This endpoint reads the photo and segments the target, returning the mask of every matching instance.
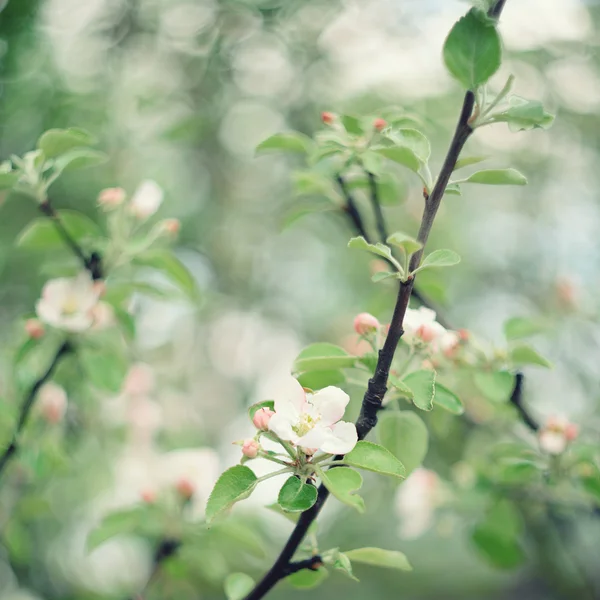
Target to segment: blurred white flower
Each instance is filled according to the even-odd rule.
[[[37,404],[39,411],[47,422],[54,424],[60,422],[64,416],[67,409],[67,395],[65,389],[53,382],[48,382],[41,387],[38,393]]]
[[[96,286],[87,272],[83,272],[75,278],[59,278],[48,281],[44,286],[41,299],[36,303],[36,312],[41,321],[57,328],[72,332],[81,332],[90,328],[94,323],[93,310],[96,306],[100,295],[98,286]]]
[[[563,453],[567,448],[569,443],[577,438],[579,433],[579,429],[577,425],[572,423],[564,416],[551,416],[546,421],[539,433],[539,440],[540,448],[547,453],[553,455],[558,455]]]
[[[153,371],[151,367],[144,363],[135,363],[130,368],[126,376],[123,386],[122,392],[127,395],[132,396],[147,395],[153,392],[155,387],[155,379]]]
[[[402,326],[405,332],[403,337],[409,344],[418,341],[429,343],[443,335],[447,331],[436,320],[436,313],[432,310],[425,307],[421,307],[417,309],[407,309]]]
[[[138,186],[131,199],[129,205],[129,209],[134,216],[141,220],[145,220],[157,212],[162,203],[164,194],[162,189],[154,180],[145,180]]]
[[[307,395],[302,387],[295,379],[290,377],[286,393],[275,399],[275,413],[269,421],[269,429],[279,436],[282,440],[289,441],[307,450],[318,449],[330,454],[344,454],[353,449],[357,442],[357,433],[355,424],[341,421],[350,397],[342,390],[331,385],[313,394]]]
[[[91,310],[91,314],[93,321],[92,330],[100,330],[108,328],[116,324],[115,313],[113,307],[109,304],[105,302],[98,302]]]
[[[435,509],[439,502],[440,488],[440,480],[436,473],[424,468],[418,468],[399,486],[395,499],[395,512],[400,519],[399,534],[402,539],[417,539],[432,526]]]

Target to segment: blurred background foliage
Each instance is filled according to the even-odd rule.
[[[320,127],[319,112],[373,113],[392,104],[418,116],[433,145],[433,166],[440,166],[463,94],[443,70],[440,54],[445,35],[467,6],[456,0],[0,0],[0,154],[3,159],[32,149],[39,135],[47,128],[77,126],[92,131],[111,158],[105,166],[62,178],[50,192],[55,207],[73,207],[97,219],[96,198],[102,188],[121,184],[131,193],[141,179],[155,178],[167,193],[160,215],[180,218],[183,224],[177,251],[202,289],[202,304],[144,299],[137,313],[137,332],[131,358],[151,363],[159,376],[160,431],[156,442],[161,451],[205,446],[217,449],[221,468],[236,463],[240,452],[230,442],[249,434],[245,406],[262,398],[269,381],[286,371],[302,346],[316,340],[352,345],[352,317],[367,310],[386,322],[393,305],[394,289],[370,284],[368,259],[345,248],[352,233],[344,216],[333,211],[312,213],[290,223],[300,201],[294,194],[290,174],[303,165],[280,155],[254,156],[255,145],[278,130],[297,129],[310,135]],[[459,266],[420,280],[452,325],[499,343],[503,322],[510,316],[543,316],[551,325],[535,344],[556,365],[552,371],[527,371],[527,401],[540,418],[559,411],[582,425],[588,441],[599,442],[598,373],[600,330],[597,319],[600,266],[599,158],[600,67],[598,57],[600,6],[592,0],[509,0],[500,27],[505,43],[505,61],[491,88],[500,89],[509,73],[516,75],[515,93],[541,101],[558,116],[552,129],[511,134],[504,124],[482,129],[469,143],[469,153],[490,155],[490,166],[514,166],[527,175],[530,185],[520,188],[470,187],[461,197],[447,196],[435,226],[431,246],[453,248],[464,258]],[[137,455],[115,399],[98,398],[67,365],[59,375],[69,394],[71,408],[65,426],[51,430],[39,420],[31,425],[20,464],[0,486],[0,596],[1,600],[123,598],[140,588],[148,575],[152,548],[132,532],[87,553],[84,540],[100,513],[135,496]],[[323,519],[324,547],[378,546],[403,550],[415,566],[412,574],[361,569],[359,585],[336,574],[314,592],[295,592],[282,583],[271,597],[420,598],[552,598],[558,586],[541,579],[530,563],[512,572],[495,569],[478,558],[468,540],[469,507],[440,517],[436,527],[417,541],[400,541],[391,485],[383,481],[365,491],[368,513],[360,518],[330,506]],[[285,539],[284,521],[255,509],[272,501],[273,487],[240,512],[254,522],[266,554],[232,534],[203,539],[201,552],[155,586],[149,598],[220,598],[222,578],[236,568],[259,576]],[[0,201],[0,333],[4,379],[9,381],[14,350],[22,339],[22,316],[31,312],[53,260],[13,247],[18,232],[36,215],[33,202],[14,196]],[[464,451],[465,421],[445,415],[430,415],[432,446],[424,464],[450,480]],[[570,546],[556,549],[571,571],[570,557],[598,579],[600,521],[585,513],[569,523]],[[397,202],[384,207],[391,227],[415,234],[422,205],[420,181],[399,170]],[[493,416],[475,399],[464,398],[473,419],[484,424]],[[3,404],[10,405],[10,386],[2,385]],[[355,414],[363,392],[352,390]],[[477,449],[494,440],[482,432]],[[207,466],[207,478],[213,478],[219,467]]]

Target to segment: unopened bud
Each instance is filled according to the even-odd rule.
[[[249,440],[245,440],[242,446],[242,452],[246,457],[251,459],[256,458],[261,448],[259,443],[252,439],[247,439]]]
[[[117,207],[123,203],[126,197],[126,192],[121,188],[108,188],[101,191],[98,197],[98,204],[105,210],[111,210]]]
[[[64,389],[60,386],[52,382],[43,385],[39,392],[38,405],[42,415],[48,423],[55,424],[61,421],[67,409],[67,395]]]
[[[24,326],[27,334],[30,338],[34,339],[38,339],[44,336],[45,330],[43,324],[38,319],[32,318],[26,321]]]
[[[570,423],[565,427],[565,436],[568,441],[573,441],[578,437],[579,433],[579,428],[576,424]]]
[[[271,418],[275,413],[268,408],[264,407],[259,409],[255,412],[252,420],[255,427],[260,430],[267,431],[269,427],[269,422]]]
[[[466,329],[460,329],[457,331],[460,341],[465,342],[467,342],[470,338],[470,332]]]
[[[323,123],[327,125],[331,125],[335,120],[335,116],[333,113],[329,112],[322,112],[321,115],[321,119]]]
[[[432,341],[436,338],[436,332],[434,328],[424,324],[417,329],[416,334],[423,342],[428,343]]]
[[[153,504],[156,500],[156,494],[154,490],[149,489],[144,489],[140,494],[141,498],[145,504]]]
[[[372,315],[368,313],[360,313],[355,317],[354,322],[354,329],[359,335],[364,336],[368,334],[376,331],[380,326],[378,319]]]
[[[188,500],[194,495],[195,491],[195,487],[191,481],[185,478],[182,478],[177,481],[175,488],[176,487],[177,492],[185,499]]]
[[[382,118],[376,118],[373,124],[374,128],[378,131],[382,131],[387,125],[387,122]]]
[[[166,219],[160,222],[159,225],[161,232],[163,232],[170,236],[176,236],[179,232],[181,227],[180,220],[173,218],[169,219]]]

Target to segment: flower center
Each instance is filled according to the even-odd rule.
[[[292,428],[297,435],[301,437],[307,434],[317,424],[321,416],[315,417],[307,413],[303,413],[300,418],[297,424],[292,427]]]
[[[76,297],[70,296],[65,299],[62,305],[62,314],[65,316],[71,316],[78,312],[78,303]]]

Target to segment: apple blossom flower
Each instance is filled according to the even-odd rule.
[[[577,425],[570,422],[565,416],[552,416],[547,419],[538,436],[540,446],[542,450],[551,455],[558,455],[563,453],[567,448],[569,443],[577,438],[579,433],[579,429]]]
[[[360,313],[355,317],[354,322],[354,328],[357,333],[362,336],[372,333],[378,330],[380,326],[378,319],[372,315],[368,313]]]
[[[378,131],[382,131],[387,125],[387,122],[382,118],[376,118],[373,124],[374,128]]]
[[[440,499],[441,483],[439,478],[435,472],[424,468],[417,468],[410,475],[399,487],[395,499],[395,511],[401,521],[399,529],[399,536],[404,539],[417,539],[432,526],[435,509]]]
[[[436,313],[432,310],[425,307],[421,307],[417,309],[407,309],[402,326],[404,330],[403,338],[409,343],[413,343],[419,340],[428,343],[438,338],[446,332],[445,328],[436,321]]]
[[[98,302],[91,310],[93,321],[92,330],[101,330],[113,326],[116,322],[114,310],[112,306],[105,302]]]
[[[37,401],[39,410],[45,420],[52,424],[60,422],[66,413],[68,401],[66,392],[62,387],[53,382],[48,382],[41,387],[38,393],[38,399]]]
[[[140,220],[144,220],[155,214],[162,203],[164,194],[162,189],[154,180],[145,180],[138,186],[131,199],[129,204],[129,208],[132,214]]]
[[[84,272],[74,278],[59,278],[48,281],[44,286],[41,299],[36,303],[36,311],[40,320],[56,328],[72,332],[81,332],[90,328],[94,323],[93,311],[99,299],[98,291],[88,273]]]
[[[107,188],[101,191],[98,197],[98,204],[106,211],[114,209],[123,203],[126,197],[126,192],[122,188],[116,187],[114,188]]]
[[[267,407],[264,407],[259,409],[255,412],[252,420],[255,427],[260,430],[267,431],[269,428],[269,423],[271,418],[275,413]]]
[[[151,367],[144,363],[137,363],[131,366],[125,378],[122,390],[125,395],[132,396],[144,396],[152,393],[155,387],[155,379],[153,371]]]
[[[248,439],[243,442],[242,447],[242,452],[245,457],[252,459],[256,457],[261,449],[261,447],[259,443],[253,439]]]
[[[345,454],[351,451],[357,443],[357,432],[354,423],[341,421],[350,397],[342,390],[333,386],[329,386],[313,394],[307,394],[297,380],[290,378],[286,396],[275,399],[275,414],[270,418],[269,429],[283,440],[288,441],[302,448],[317,449],[329,454]]]
[[[26,320],[24,327],[26,333],[30,338],[35,339],[39,339],[44,336],[45,331],[44,327],[42,323],[39,319],[32,318]]]
[[[195,487],[192,481],[184,477],[177,481],[176,486],[175,485],[177,491],[184,499],[189,500],[194,495],[195,491]]]
[[[181,224],[179,220],[174,218],[170,218],[162,221],[158,223],[159,232],[163,235],[175,236],[180,232]]]

